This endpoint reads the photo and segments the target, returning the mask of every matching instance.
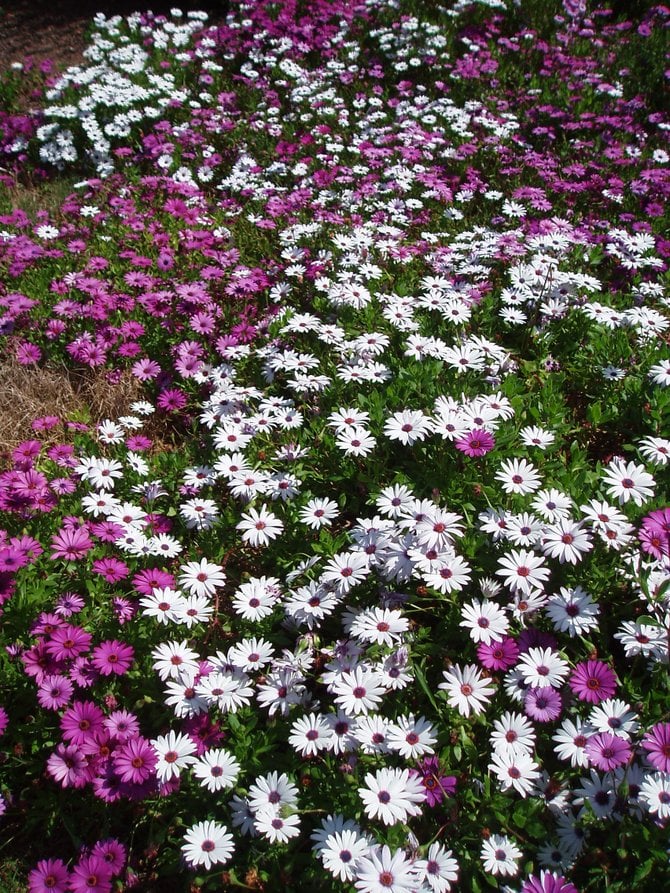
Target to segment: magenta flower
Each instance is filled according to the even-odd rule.
[[[46,768],[49,775],[63,787],[82,788],[91,778],[88,761],[78,744],[65,745],[60,743],[55,752],[48,758]]]
[[[495,445],[495,440],[492,434],[484,429],[479,428],[475,428],[460,438],[454,441],[454,445],[456,448],[470,457],[479,457],[484,455],[493,449]]]
[[[0,549],[0,573],[13,573],[29,563],[29,559],[27,555],[14,547],[11,546]]]
[[[548,871],[541,871],[540,876],[532,875],[525,881],[521,889],[521,893],[578,893],[577,888],[563,877]]]
[[[57,660],[73,659],[88,651],[92,638],[91,634],[77,626],[66,624],[52,632],[50,640],[46,644],[46,651]]]
[[[54,551],[50,556],[52,560],[59,559],[64,559],[70,561],[79,561],[95,546],[90,538],[87,530],[82,527],[68,527],[63,529],[52,537],[51,544]]]
[[[589,758],[591,764],[602,771],[610,771],[629,762],[632,752],[629,744],[625,739],[608,732],[602,732],[593,735],[589,738],[585,746],[585,751]]]
[[[555,720],[560,716],[562,709],[562,703],[560,694],[554,689],[548,686],[540,688],[531,688],[527,691],[524,702],[524,708],[526,713],[530,718],[540,722],[549,722]]]
[[[453,796],[457,781],[455,777],[442,775],[438,757],[428,757],[421,761],[417,769],[411,769],[410,774],[419,778],[425,788],[426,802],[430,808],[436,806],[447,796]]]
[[[124,742],[115,752],[113,756],[114,769],[123,783],[140,784],[152,776],[157,762],[157,756],[150,742],[140,736]]]
[[[130,572],[126,563],[116,558],[98,558],[93,563],[91,570],[96,574],[100,574],[109,583],[117,583],[127,577]]]
[[[73,693],[74,688],[71,682],[67,677],[60,675],[49,675],[44,677],[38,688],[37,697],[40,705],[46,709],[53,710],[57,710],[66,705],[69,701]]]
[[[670,508],[663,508],[649,513],[642,521],[642,527],[638,533],[642,549],[657,559],[661,559],[670,555]]]
[[[127,599],[121,596],[117,596],[112,599],[113,610],[120,625],[124,624],[133,618],[137,612],[137,605],[132,603]]]
[[[103,721],[104,728],[117,743],[122,743],[139,735],[139,724],[135,715],[125,710],[112,711]]]
[[[159,408],[163,409],[169,412],[175,412],[184,408],[187,402],[187,398],[184,392],[176,388],[174,389],[166,389],[161,391],[157,399],[156,404]]]
[[[88,738],[97,736],[103,729],[104,714],[97,705],[89,701],[77,701],[61,716],[61,726],[63,738],[75,745],[83,744]]]
[[[597,704],[613,696],[617,688],[616,677],[613,671],[606,663],[596,660],[588,660],[577,665],[570,676],[569,683],[572,690],[580,700],[593,704]]]
[[[59,859],[48,859],[39,861],[28,877],[28,893],[66,893],[69,889],[69,871],[63,862]]]
[[[74,893],[108,893],[112,887],[112,870],[105,860],[99,856],[92,854],[81,858],[79,863],[73,868],[70,880],[70,890]]]
[[[647,758],[650,764],[656,769],[663,772],[670,772],[670,723],[658,723],[652,727],[642,740],[641,745],[644,750],[647,751]]]
[[[125,674],[133,663],[134,653],[133,647],[114,640],[109,640],[102,643],[93,650],[91,660],[94,667],[104,676]]]
[[[152,595],[154,588],[170,588],[174,589],[176,584],[175,577],[171,574],[165,571],[158,569],[149,569],[138,572],[133,578],[133,584],[136,591],[143,595]]]
[[[4,734],[5,731],[9,723],[9,718],[5,708],[0,706],[0,735]]]
[[[483,666],[487,669],[499,671],[505,671],[511,668],[516,662],[519,655],[519,649],[517,643],[512,637],[504,636],[502,640],[487,644],[481,641],[477,647],[477,654],[479,659]]]
[[[196,745],[196,755],[201,756],[210,748],[215,747],[225,738],[225,734],[221,729],[219,721],[212,721],[208,714],[199,714],[188,718],[183,722],[183,731],[193,740]]]
[[[92,849],[91,853],[105,861],[113,875],[117,875],[122,871],[126,861],[126,848],[119,841],[114,838],[110,838],[103,841],[97,842]]]

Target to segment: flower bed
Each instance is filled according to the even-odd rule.
[[[1,333],[7,361],[36,371],[59,363],[83,379],[138,391],[115,419],[44,411],[9,449],[0,480],[0,594],[5,680],[0,777],[8,834],[3,856],[30,890],[299,889],[379,891],[512,890],[527,893],[644,889],[667,879],[670,802],[668,655],[670,556],[667,267],[668,117],[656,104],[668,10],[657,6],[634,23],[576,4],[461,2],[444,7],[380,1],[324,3],[237,3],[220,26],[208,27],[203,14],[96,18],[87,61],[46,84],[40,121],[3,128],[2,150],[19,171],[81,177],[58,209],[35,216],[7,207],[0,217]]]

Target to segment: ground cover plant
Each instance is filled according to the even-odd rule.
[[[668,228],[667,6],[644,7],[630,20],[616,9],[573,2],[287,2],[231,3],[226,19],[211,25],[203,12],[94,18],[84,64],[62,71],[31,69],[33,110],[20,106],[17,69],[2,79],[0,226],[3,462],[0,472],[0,586],[3,692],[0,713],[0,877],[7,890],[49,891],[277,890],[563,893],[662,889],[670,878],[670,703],[668,679],[670,600]]]

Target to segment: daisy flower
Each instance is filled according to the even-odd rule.
[[[232,602],[232,606],[236,613],[245,619],[255,622],[271,615],[277,602],[277,598],[272,589],[267,587],[260,579],[253,579],[241,585],[236,592]]]
[[[454,445],[458,450],[471,458],[477,458],[485,455],[495,447],[495,441],[494,437],[490,432],[483,428],[474,428],[465,434],[459,437],[454,440]]]
[[[590,771],[590,777],[581,777],[581,786],[574,789],[574,805],[581,807],[577,815],[578,819],[588,815],[592,811],[598,819],[608,818],[614,810],[616,795],[612,773],[606,773],[601,777],[593,767]]]
[[[178,624],[183,625],[190,629],[196,624],[202,622],[207,622],[213,613],[214,609],[207,597],[193,594],[186,597],[178,603],[174,610],[175,619]]]
[[[343,882],[352,882],[356,877],[356,872],[359,861],[370,854],[370,845],[367,839],[352,829],[345,829],[329,834],[319,846],[318,854],[325,868],[334,876]]]
[[[361,893],[405,893],[416,889],[417,879],[416,869],[413,863],[409,861],[403,850],[392,851],[387,845],[370,850],[369,855],[362,857],[357,865],[355,887]]]
[[[391,646],[402,639],[402,634],[409,629],[409,622],[399,610],[393,610],[386,608],[373,607],[356,615],[350,626],[349,633],[360,641],[369,642]]]
[[[412,775],[408,769],[382,768],[374,774],[368,773],[365,777],[366,786],[357,790],[364,804],[366,815],[371,819],[379,818],[385,825],[392,825],[398,822],[406,822],[408,817],[420,815],[422,810],[419,804],[424,802],[426,795],[420,779]]]
[[[494,728],[490,735],[492,746],[496,752],[516,754],[521,753],[530,753],[534,749],[535,741],[535,732],[533,727],[523,715],[515,712],[506,712],[494,722]]]
[[[589,737],[594,734],[595,728],[589,723],[577,717],[564,720],[552,739],[556,744],[554,749],[559,759],[570,762],[573,767],[579,766],[584,767],[588,766],[589,761],[585,748]]]
[[[535,782],[539,777],[539,766],[526,751],[515,753],[508,751],[499,751],[494,753],[488,768],[494,772],[497,777],[503,792],[513,787],[524,799],[533,790]]]
[[[663,438],[649,436],[639,441],[638,449],[647,460],[657,465],[664,466],[670,462],[670,440]]]
[[[427,886],[434,893],[447,893],[451,888],[452,883],[457,881],[458,875],[458,862],[453,858],[451,850],[446,850],[440,843],[436,842],[429,847],[426,857],[415,861],[414,867],[419,876],[420,883]]]
[[[632,753],[630,745],[625,739],[607,732],[598,732],[590,737],[585,746],[585,752],[591,765],[602,771],[609,771],[626,764],[630,760]]]
[[[533,446],[543,450],[553,443],[555,439],[554,433],[536,426],[527,426],[520,430],[519,435],[525,446]]]
[[[521,889],[521,893],[578,893],[577,888],[562,876],[546,870],[542,870],[539,876],[535,875],[531,875],[524,883]]]
[[[190,593],[202,596],[214,596],[217,588],[221,588],[225,583],[226,577],[222,567],[203,558],[198,562],[188,562],[180,567],[179,585]]]
[[[321,750],[330,749],[333,735],[332,730],[325,717],[319,714],[312,713],[294,721],[290,729],[289,742],[295,751],[304,757],[314,756]]]
[[[259,776],[249,788],[248,801],[250,809],[255,812],[265,807],[270,806],[277,811],[284,807],[293,808],[297,806],[298,798],[298,790],[285,773],[272,772],[264,776]]]
[[[626,463],[621,459],[616,458],[608,464],[602,479],[607,486],[607,491],[610,497],[618,499],[620,504],[625,504],[632,500],[636,505],[640,506],[654,495],[655,481],[652,475],[647,472],[644,467],[631,461]]]
[[[369,413],[353,408],[340,408],[328,416],[328,425],[333,428],[339,433],[349,428],[356,426],[364,426],[369,420]]]
[[[153,739],[151,743],[158,759],[155,768],[156,774],[160,783],[164,783],[178,777],[182,769],[194,762],[194,754],[196,750],[196,744],[189,736],[171,731],[166,735]]]
[[[172,641],[162,643],[151,651],[154,659],[153,667],[158,673],[161,680],[176,679],[185,669],[197,674],[200,663],[199,655],[191,649],[185,639],[180,642]]]
[[[584,554],[592,549],[593,545],[590,541],[588,533],[582,529],[582,522],[575,522],[568,518],[562,518],[555,524],[547,525],[542,539],[542,550],[545,555],[558,559],[561,564],[566,562],[575,565],[582,560]]]
[[[616,677],[612,669],[602,661],[594,660],[588,660],[577,665],[570,676],[569,682],[571,690],[581,700],[593,704],[597,704],[613,695],[617,688]]]
[[[252,507],[242,515],[242,519],[237,525],[237,529],[242,531],[242,540],[254,547],[266,546],[282,532],[284,524],[265,506],[261,506],[259,511]]]
[[[301,522],[316,530],[324,526],[330,526],[332,521],[339,515],[339,506],[335,501],[325,498],[313,498],[304,506],[299,511],[299,518]]]
[[[482,642],[486,644],[502,640],[509,627],[509,623],[502,609],[495,603],[485,599],[481,602],[475,598],[470,604],[464,605],[461,611],[462,620],[459,625],[469,630],[470,638],[476,643]]]
[[[544,609],[550,618],[556,631],[563,632],[568,632],[569,636],[583,635],[592,629],[598,629],[598,622],[597,618],[600,612],[600,606],[593,601],[587,592],[578,585],[571,589],[561,587],[559,593],[549,597]]]
[[[434,733],[434,726],[423,717],[415,720],[412,713],[407,716],[400,715],[396,721],[389,724],[387,732],[387,743],[390,750],[398,753],[406,759],[415,759],[426,754],[434,753],[433,745],[437,742],[437,737]]]
[[[516,875],[518,871],[518,860],[522,857],[522,852],[510,838],[505,835],[492,834],[488,839],[483,842],[480,855],[485,871],[493,875],[512,876]]]
[[[524,710],[530,718],[540,722],[550,722],[556,719],[560,716],[562,709],[562,701],[559,692],[549,686],[537,688],[532,687],[527,690],[524,697]]]
[[[641,803],[663,823],[670,818],[670,775],[665,772],[657,772],[648,774],[640,786],[639,798]]]
[[[665,773],[670,773],[670,723],[665,723],[661,722],[654,725],[646,734],[642,740],[641,745],[646,754],[647,761],[656,769]]]
[[[565,494],[555,489],[549,489],[537,491],[534,498],[531,503],[532,509],[543,518],[551,523],[555,522],[560,518],[569,515],[573,504],[571,499]]]
[[[376,444],[375,438],[364,428],[360,426],[352,426],[340,432],[336,439],[337,447],[348,456],[365,457],[373,450]]]
[[[648,375],[652,382],[665,387],[670,386],[670,360],[665,360],[650,367]]]
[[[225,826],[213,821],[204,821],[196,824],[189,829],[184,837],[184,842],[181,849],[187,863],[193,867],[203,866],[205,870],[211,869],[213,865],[227,862],[232,855],[234,849],[232,836],[227,831]]]
[[[475,664],[470,664],[463,667],[456,665],[443,673],[444,681],[438,685],[439,689],[446,691],[449,705],[457,710],[463,716],[468,717],[470,713],[479,714],[483,712],[484,708],[495,692],[495,688],[489,682]]]
[[[411,490],[404,485],[395,484],[382,490],[380,494],[377,498],[375,504],[380,513],[388,517],[397,518],[406,511],[409,510],[414,503],[415,497]]]
[[[587,719],[597,732],[610,732],[627,740],[639,731],[638,715],[633,711],[628,703],[618,698],[608,698],[592,708]]]
[[[389,439],[398,441],[406,446],[411,446],[418,441],[424,440],[431,430],[430,419],[419,410],[405,410],[395,413],[385,422],[384,433]]]
[[[506,585],[514,592],[519,591],[527,595],[531,593],[533,589],[543,589],[546,581],[550,575],[550,571],[545,567],[543,558],[525,550],[513,550],[499,558],[499,568],[496,572],[497,576],[503,577]]]
[[[539,475],[533,464],[524,459],[511,459],[502,462],[500,471],[495,474],[495,478],[501,482],[506,493],[523,495],[531,493],[539,489],[541,483]]]
[[[70,888],[70,873],[64,862],[59,859],[47,859],[38,861],[36,867],[32,869],[28,877],[28,893],[66,893]]]
[[[300,834],[299,822],[301,818],[296,814],[282,815],[270,806],[258,808],[255,814],[254,823],[255,830],[262,835],[272,843],[285,843]]]
[[[199,781],[201,785],[213,793],[223,789],[232,787],[235,783],[240,771],[240,765],[234,756],[222,749],[213,748],[208,750],[193,763],[192,772]]]
[[[516,667],[521,673],[524,681],[528,686],[536,688],[550,687],[559,687],[569,672],[569,664],[561,658],[550,648],[530,648],[520,658]]]
[[[335,555],[328,561],[321,576],[321,582],[336,584],[339,595],[346,595],[352,587],[363,581],[370,572],[369,561],[365,554],[354,552],[343,552]]]
[[[356,666],[351,672],[345,673],[333,683],[334,699],[336,704],[349,715],[356,715],[368,712],[378,706],[387,690],[381,683],[380,674],[376,671],[366,669],[362,666]]]

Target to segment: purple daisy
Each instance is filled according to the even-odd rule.
[[[99,856],[91,854],[82,857],[77,865],[73,868],[70,880],[70,890],[74,893],[108,893],[112,887],[112,870],[105,860]]]
[[[59,744],[55,752],[48,758],[46,768],[49,775],[63,787],[81,788],[92,778],[87,758],[78,744],[69,745]]]
[[[68,527],[63,529],[52,537],[51,543],[53,550],[50,556],[52,560],[58,559],[62,559],[70,561],[79,561],[94,547],[94,543],[90,538],[87,530],[82,527]]]
[[[117,875],[122,871],[126,861],[126,849],[116,838],[110,838],[103,841],[97,842],[92,849],[92,855],[97,856],[103,860],[109,867],[113,875]]]
[[[486,669],[498,671],[506,671],[516,664],[519,654],[519,649],[515,640],[509,636],[505,636],[499,641],[493,641],[489,643],[480,642],[477,647],[477,654],[480,661]]]
[[[40,705],[46,709],[53,710],[57,710],[63,707],[69,702],[74,690],[73,684],[67,677],[60,675],[47,675],[41,682],[38,689],[37,696]]]
[[[55,660],[64,660],[73,659],[80,656],[89,649],[92,638],[91,634],[79,627],[69,624],[65,624],[53,632],[50,639],[46,644],[46,650]]]
[[[524,708],[527,715],[532,719],[541,722],[550,722],[556,719],[560,716],[562,709],[562,703],[560,694],[554,689],[548,686],[540,688],[530,688],[525,695]]]
[[[623,738],[608,732],[602,732],[590,736],[585,746],[585,751],[589,758],[591,764],[602,771],[610,771],[629,762],[632,753],[629,743]]]
[[[485,429],[475,428],[462,437],[454,441],[454,446],[460,451],[471,457],[480,457],[491,451],[495,445],[495,440],[492,434]]]
[[[117,749],[113,756],[114,769],[123,783],[140,784],[148,779],[153,775],[157,761],[157,756],[150,742],[139,736],[128,740]]]
[[[47,859],[39,861],[34,869],[29,873],[28,882],[28,893],[66,893],[69,889],[69,871],[61,859]]]
[[[89,737],[95,737],[103,728],[104,715],[101,709],[91,701],[77,701],[61,716],[61,728],[64,739],[74,745],[82,745]]]
[[[562,876],[549,871],[541,871],[540,876],[532,875],[525,881],[521,889],[521,893],[578,893],[577,888]]]
[[[593,704],[597,704],[613,696],[617,686],[615,673],[606,663],[596,660],[588,660],[577,665],[570,677],[569,681],[570,687],[580,700]]]
[[[124,644],[116,640],[107,640],[95,648],[92,653],[91,660],[94,667],[104,676],[125,674],[133,663],[134,655],[134,650],[132,646]]]
[[[647,751],[647,758],[650,764],[656,769],[666,773],[670,772],[670,723],[658,723],[652,727],[642,740],[641,745],[644,750]]]
[[[457,781],[455,777],[442,775],[439,759],[435,757],[428,757],[420,762],[417,770],[411,769],[410,774],[420,779],[425,790],[425,799],[429,807],[438,806],[446,796],[453,796],[456,788]]]

